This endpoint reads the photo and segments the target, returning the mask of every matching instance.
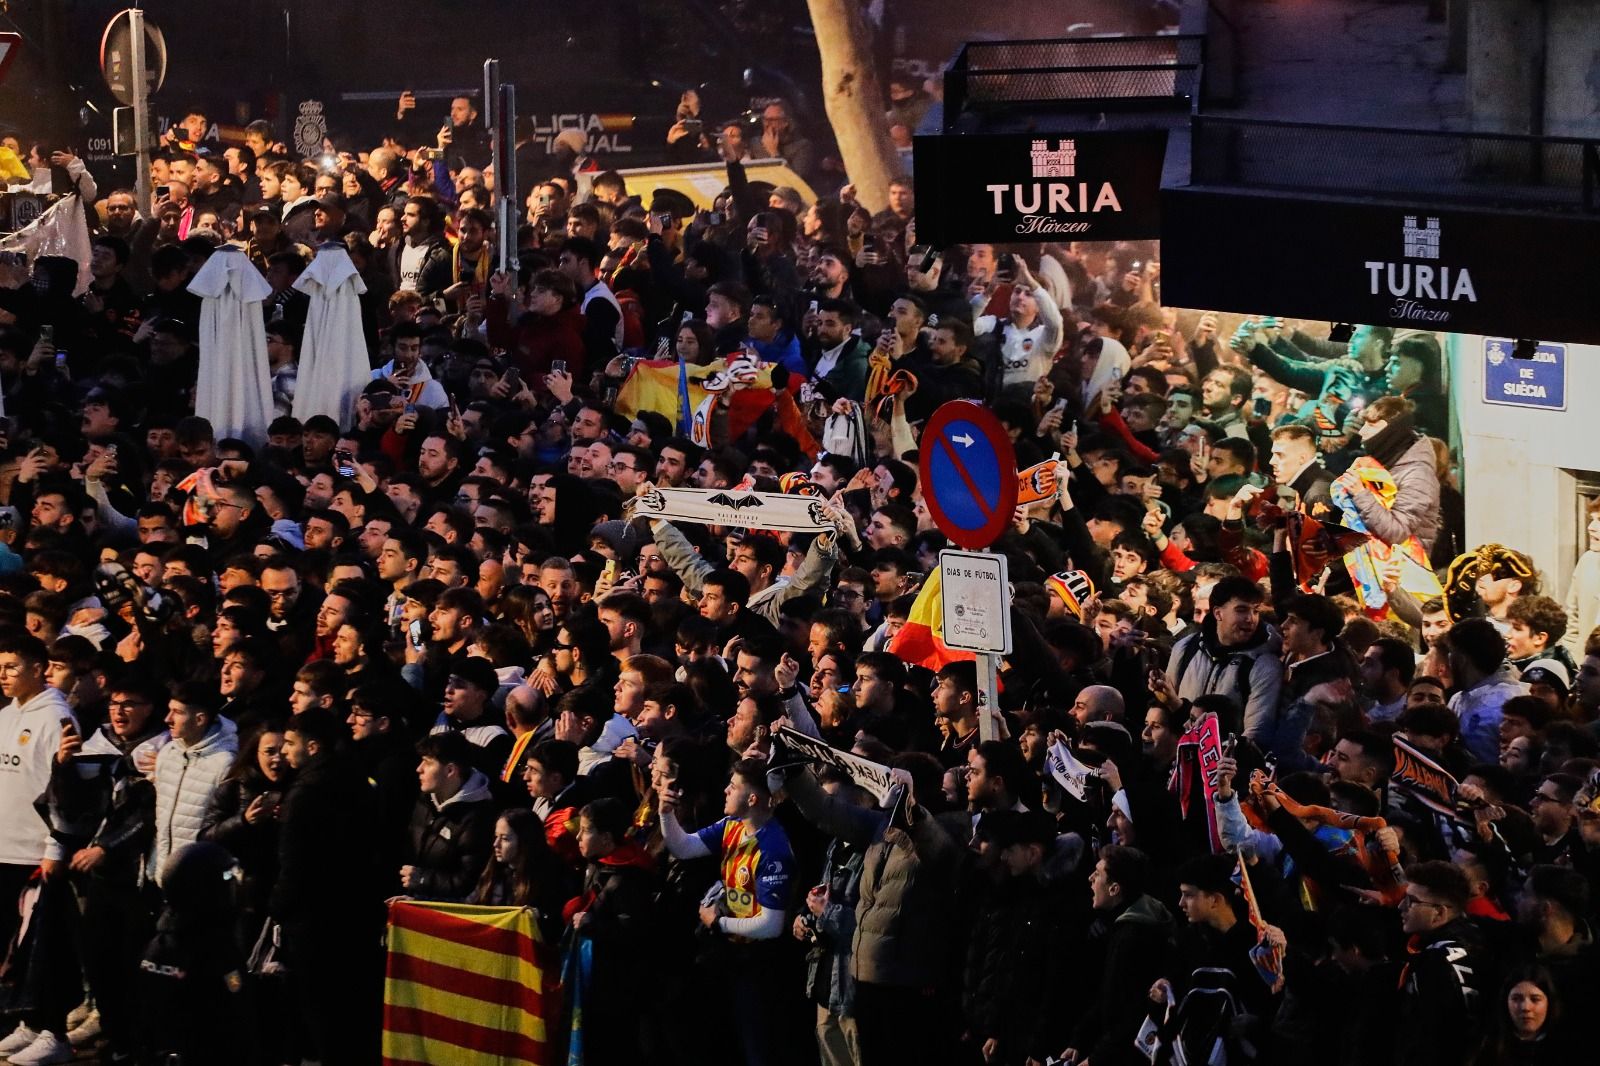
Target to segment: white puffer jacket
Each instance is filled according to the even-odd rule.
[[[156,878],[164,862],[176,850],[197,840],[213,791],[232,765],[238,750],[238,730],[230,719],[220,718],[217,725],[195,744],[189,746],[175,738],[160,749],[153,776],[156,788],[156,833],[147,869],[150,878]]]

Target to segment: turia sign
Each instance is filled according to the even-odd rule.
[[[914,140],[918,241],[939,245],[968,242],[1023,243],[1063,240],[1155,239],[1160,234],[1159,191],[1167,135],[1164,129],[1051,136],[999,134],[920,136]]]
[[[1600,342],[1600,271],[1600,216],[1547,214],[1300,197],[1191,186],[1163,191],[1163,302],[1171,306],[1255,313],[1263,307],[1287,316],[1561,342]],[[1226,249],[1229,262],[1219,265],[1218,248]]]

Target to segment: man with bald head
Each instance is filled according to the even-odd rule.
[[[1122,722],[1125,716],[1125,703],[1121,692],[1108,685],[1089,685],[1080,691],[1071,709],[1071,714],[1082,725],[1097,721],[1109,721]]]

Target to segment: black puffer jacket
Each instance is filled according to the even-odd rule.
[[[251,766],[240,776],[224,780],[213,794],[202,824],[199,838],[219,844],[237,859],[243,871],[241,886],[244,908],[258,912],[265,908],[277,872],[278,821],[272,817],[266,817],[253,824],[243,817],[253,801],[264,794],[275,793],[281,798],[288,782],[270,782],[257,767]]]
[[[490,854],[497,811],[487,778],[475,770],[456,795],[438,806],[430,795],[418,796],[410,828],[406,863],[417,867],[415,878],[407,893],[420,899],[462,901],[474,889]]]
[[[1083,893],[1072,893],[1032,876],[1008,878],[993,887],[979,909],[968,941],[962,999],[965,1021],[975,1047],[994,1037],[1000,1044],[999,1062],[1021,1061],[1030,1057],[1042,1061],[1066,1045],[1067,1033],[1062,1029],[1063,1005],[1081,1002],[1081,989],[1072,987],[1072,975],[1080,971],[1072,961],[1081,953],[1072,949],[1086,923],[1085,907],[1078,905]]]

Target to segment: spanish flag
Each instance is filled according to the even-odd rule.
[[[382,1051],[383,1066],[422,1066],[426,1064],[471,1062],[477,1066],[542,1066],[550,1062],[547,1045],[544,952],[531,909],[397,901],[390,905]]]
[[[739,368],[722,359],[706,365],[686,365],[677,360],[649,360],[637,362],[619,391],[615,406],[618,414],[631,419],[641,411],[656,411],[680,427],[680,431],[692,438],[699,412],[707,410],[706,400],[724,387],[723,380]],[[799,386],[799,377],[790,374],[786,389],[775,389],[772,380],[773,363],[754,363],[754,376],[742,382],[746,386],[733,394],[728,408],[729,435],[737,439],[770,409],[774,410],[776,427],[795,439],[809,456],[816,458],[821,445],[813,438],[791,392]],[[709,391],[704,384],[709,377],[717,388]],[[735,360],[742,367],[752,366],[747,361]]]
[[[971,652],[948,649],[943,640],[942,593],[940,570],[934,569],[928,576],[916,598],[907,621],[890,641],[888,650],[907,663],[936,671],[951,662],[975,660],[975,655]]]

